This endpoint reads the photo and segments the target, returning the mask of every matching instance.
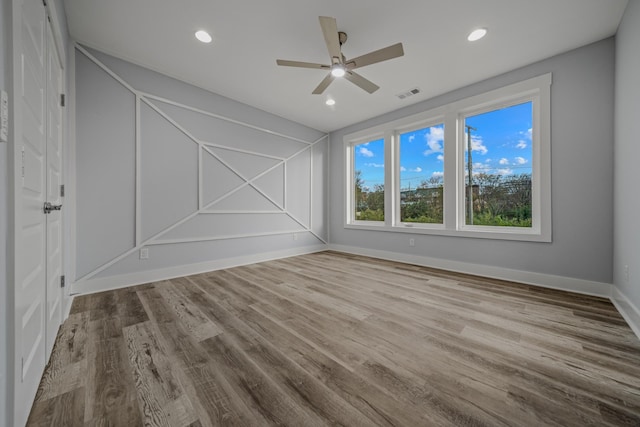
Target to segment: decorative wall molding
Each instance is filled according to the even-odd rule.
[[[107,277],[90,279],[82,282],[72,284],[72,294],[88,294],[153,282],[218,270],[267,261],[328,250],[326,244],[316,245],[271,252],[267,252],[256,254],[178,266]]]
[[[84,289],[100,283],[109,283],[104,278],[95,279],[96,275],[106,270],[145,246],[246,238],[305,232],[314,236],[323,247],[329,239],[314,228],[313,210],[314,206],[313,183],[314,146],[326,140],[328,152],[328,133],[313,141],[308,141],[178,102],[153,94],[138,90],[83,47],[76,44],[75,49],[135,96],[135,173],[135,218],[135,233],[133,246],[78,277],[73,281]],[[142,169],[144,132],[143,117],[148,121],[161,124],[162,119],[195,145],[197,156],[197,206],[187,214],[145,237],[144,207],[142,201],[143,184]],[[273,142],[288,141],[281,151],[286,154],[264,152],[215,142],[193,132],[181,120],[185,111],[195,116],[218,120],[263,134]],[[176,231],[202,215],[210,216],[229,214],[246,214],[264,215],[263,229],[250,232],[241,232],[185,237],[175,236]],[[302,215],[291,210],[288,201],[295,195],[298,208],[302,197],[297,194],[288,194],[288,169],[302,163],[307,164],[309,186],[304,200],[308,200],[308,206],[304,208]],[[205,187],[214,188],[214,183],[204,181],[205,170],[211,169],[213,165],[229,179],[223,180],[223,184],[215,183],[215,197],[209,201],[205,194]],[[267,166],[256,174],[238,167],[237,157]],[[252,198],[263,205],[255,209],[229,206],[230,201],[248,200]],[[275,226],[271,224],[278,213],[292,220],[289,226]],[[275,186],[275,190],[264,190],[267,185]],[[220,185],[228,185],[220,195]],[[140,272],[141,277],[146,277],[146,273]],[[281,188],[276,182],[281,179]],[[138,276],[128,274],[131,279]],[[76,254],[76,247],[71,251]]]

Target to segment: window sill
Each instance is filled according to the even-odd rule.
[[[516,229],[509,227],[497,227],[465,226],[464,229],[447,229],[443,225],[435,224],[418,224],[414,223],[410,225],[400,224],[394,226],[390,226],[383,223],[377,224],[373,222],[344,223],[344,229],[388,232],[456,237],[502,240],[533,242],[552,242],[550,233],[543,233],[538,230],[532,229]]]

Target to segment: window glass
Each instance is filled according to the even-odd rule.
[[[523,227],[532,227],[532,101],[465,117],[464,126],[464,141],[465,152],[464,163],[465,223],[469,225]]]
[[[353,187],[355,215],[354,218],[357,221],[384,221],[385,198],[385,190],[384,186],[385,178],[384,151],[384,138],[372,141],[353,145],[353,157],[354,161],[353,174]]]
[[[400,222],[443,224],[443,205],[444,149],[444,124],[440,124],[399,134],[400,188]]]

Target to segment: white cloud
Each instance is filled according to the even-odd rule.
[[[527,163],[527,160],[522,157],[515,157],[515,160],[518,165],[523,165]]]
[[[522,139],[519,140],[517,145],[515,146],[518,148],[523,149],[527,148],[527,147],[532,140],[532,128],[527,129],[529,130],[519,132],[520,136],[521,135]]]
[[[415,139],[415,134],[411,134],[408,139],[409,142],[413,142]]]
[[[509,168],[504,168],[502,169],[498,169],[497,172],[498,174],[503,175],[509,175],[513,174],[513,170]]]
[[[408,169],[403,166],[401,166],[400,169],[401,172],[419,172],[417,173],[422,172],[422,168],[420,167],[412,168]]]
[[[370,150],[365,147],[360,147],[359,152],[362,156],[367,157],[369,158],[374,157],[374,153]]]
[[[473,166],[474,171],[477,170],[484,171],[488,170],[488,166],[487,165],[483,163],[478,162],[473,164],[472,168]]]
[[[426,156],[436,153],[443,153],[444,132],[444,128],[440,126],[441,127],[431,127],[425,137],[427,143],[428,149],[422,153]]]
[[[444,175],[443,171],[434,171],[432,174],[433,177],[443,177]]]
[[[444,161],[444,156],[441,154],[440,153],[437,157],[437,160],[442,161]]]
[[[383,168],[384,166],[384,164],[372,163],[365,163],[365,166],[377,168]]]
[[[483,140],[482,136],[476,135],[472,135],[471,138],[471,146],[472,152],[474,151],[479,152],[483,155],[486,155],[488,151],[487,147],[483,144]],[[466,151],[467,143],[468,133],[465,132],[465,149]]]
[[[502,165],[508,165],[509,163],[508,159],[504,158],[502,158],[499,160],[499,164]]]
[[[489,163],[493,160],[489,158],[485,160],[485,163]]]

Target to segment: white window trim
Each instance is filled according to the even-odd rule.
[[[344,228],[353,229],[494,239],[551,242],[552,237],[551,198],[551,175],[550,88],[553,76],[549,73],[540,76],[467,98],[417,114],[349,134],[344,136],[346,188]],[[465,225],[464,205],[464,145],[462,139],[464,122],[463,117],[529,101],[533,101],[532,164],[532,228]],[[445,131],[444,158],[444,189],[443,224],[400,223],[399,189],[398,185],[399,175],[399,134],[415,129],[444,123]],[[385,145],[385,222],[358,221],[353,218],[354,208],[353,180],[354,162],[353,149],[354,145],[383,137]]]

